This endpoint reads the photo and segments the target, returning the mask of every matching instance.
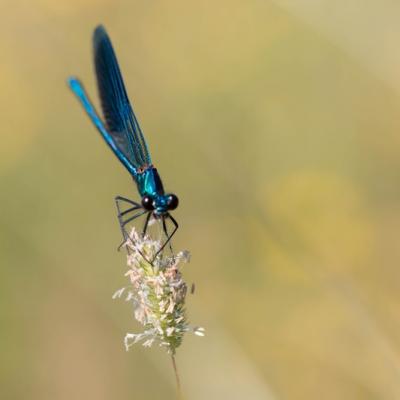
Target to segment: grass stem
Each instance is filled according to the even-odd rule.
[[[175,355],[173,354],[171,354],[171,358],[174,372],[176,380],[177,390],[177,399],[179,400],[183,400],[183,396],[181,386],[180,379],[176,363]]]

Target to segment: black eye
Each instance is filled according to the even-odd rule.
[[[167,199],[168,208],[169,210],[173,210],[177,208],[179,203],[178,197],[176,195],[172,194],[170,194]]]
[[[149,210],[154,210],[153,201],[153,200],[149,195],[148,197],[147,195],[143,197],[141,202],[144,209]]]

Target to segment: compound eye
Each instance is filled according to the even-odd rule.
[[[141,202],[144,209],[148,210],[149,211],[154,210],[153,201],[153,199],[149,196],[147,195],[143,197]]]
[[[172,194],[170,194],[167,199],[168,208],[169,210],[173,210],[177,208],[179,203],[178,197],[176,195]]]

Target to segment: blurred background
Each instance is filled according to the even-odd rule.
[[[196,282],[196,294],[187,298],[190,322],[207,328],[204,339],[188,335],[176,356],[186,399],[400,399],[400,236],[400,48],[400,5],[394,1],[265,0],[202,2],[175,0],[136,1],[86,0],[2,0],[0,7],[0,106],[2,123],[0,153],[0,316],[0,398],[5,399],[175,399],[175,382],[169,358],[163,349],[137,346],[126,354],[122,341],[126,332],[140,332],[127,303],[110,299],[115,290],[125,285],[125,254],[115,251],[121,240],[113,199],[116,194],[135,199],[139,197],[129,176],[103,142],[64,82],[71,73],[80,77],[98,105],[92,62],[91,37],[95,25],[104,23],[113,41],[131,100],[166,188],[178,194],[182,203],[174,215],[180,224],[174,248],[191,250],[192,262],[183,269],[187,283]]]

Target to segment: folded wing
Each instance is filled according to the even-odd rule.
[[[127,160],[138,170],[145,168],[151,164],[151,160],[144,137],[129,101],[118,64],[111,42],[104,27],[100,26],[95,29],[93,38],[94,56],[94,60],[99,94],[104,118],[107,130],[113,139],[117,147]]]

